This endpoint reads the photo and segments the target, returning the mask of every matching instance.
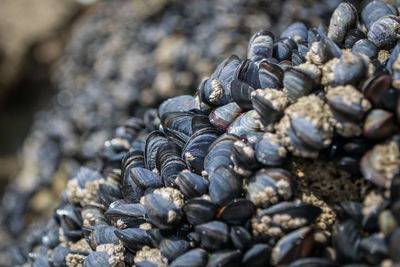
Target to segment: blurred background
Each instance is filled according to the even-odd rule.
[[[69,177],[73,177],[80,165],[84,164],[95,167],[100,150],[106,140],[112,136],[117,126],[131,116],[141,116],[146,108],[156,107],[163,99],[180,94],[194,94],[201,79],[211,74],[219,62],[231,54],[236,54],[241,58],[246,57],[247,43],[252,34],[263,29],[272,30],[278,38],[281,31],[295,21],[301,21],[310,26],[317,26],[321,23],[329,24],[326,20],[340,1],[336,0],[203,0],[42,0],[0,0],[0,224],[0,251],[12,244],[27,244],[14,249],[13,257],[24,263],[30,244],[24,233],[37,229],[37,225],[50,216],[60,197]],[[9,263],[10,259],[4,254],[0,253],[0,265]],[[353,0],[354,5],[359,6],[366,2]]]

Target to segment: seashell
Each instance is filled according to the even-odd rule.
[[[115,230],[115,234],[121,242],[126,247],[133,252],[135,252],[140,249],[144,246],[150,246],[151,244],[151,238],[149,234],[149,231],[144,229],[138,228],[127,228],[125,229],[119,229]]]
[[[393,117],[393,113],[391,113],[381,109],[373,109],[367,116],[364,123],[363,134],[366,137],[370,139],[383,139],[390,136],[394,130]]]
[[[259,79],[260,83],[260,87],[254,89],[263,88],[280,88],[282,87],[282,83],[284,72],[282,68],[277,64],[269,62],[264,60],[259,63],[258,70]]]
[[[162,255],[168,259],[170,261],[172,261],[177,258],[181,255],[188,251],[190,247],[189,242],[177,237],[172,237],[161,240],[161,241],[159,245],[159,249]]]
[[[218,206],[214,203],[209,200],[202,198],[194,198],[187,201],[183,207],[183,210],[189,223],[193,225],[197,225],[205,223],[210,221],[214,219],[216,216],[218,210]]]
[[[347,220],[339,225],[339,228],[335,239],[335,243],[338,259],[341,264],[348,263],[356,263],[361,261],[360,244],[361,238],[361,234],[356,223],[351,220]]]
[[[252,236],[250,232],[243,227],[241,226],[232,226],[230,230],[230,237],[234,247],[242,251],[246,250],[251,246],[252,242]]]
[[[229,168],[224,166],[219,166],[221,167],[216,168],[213,173],[209,177],[210,184],[209,185],[209,193],[212,201],[217,204],[223,206],[231,200],[239,196],[241,192],[241,185],[242,183],[240,178],[233,170]]]
[[[292,50],[297,49],[297,45],[295,41],[291,38],[286,38],[286,37],[278,40],[274,42],[273,51],[273,57],[277,59],[279,62],[285,60],[290,60],[292,55]]]
[[[113,266],[109,263],[110,256],[107,252],[101,251],[94,251],[89,254],[84,261],[83,264],[84,267],[91,267],[100,266],[109,267]]]
[[[232,82],[231,89],[232,98],[236,103],[242,110],[247,110],[252,109],[251,98],[251,93],[255,91],[255,89],[249,85],[248,84],[236,79],[235,78]]]
[[[211,144],[215,141],[219,134],[216,130],[212,129],[203,129],[198,131],[193,135],[191,137],[186,144],[182,151],[182,157],[185,161],[188,168],[192,171],[198,173],[196,174],[201,174],[203,167],[204,159],[206,155],[207,151]]]
[[[287,95],[288,99],[293,103],[299,98],[303,96],[308,95],[315,87],[315,83],[313,79],[308,74],[301,70],[294,68],[290,68],[285,71],[284,80],[283,78],[284,91]]]
[[[227,134],[223,134],[215,140],[213,144],[209,148],[206,156],[204,160],[204,169],[208,176],[211,176],[215,169],[220,166],[224,166],[226,167],[233,166],[231,158],[231,154],[233,150],[233,143],[240,139],[233,135]]]
[[[122,203],[118,202],[113,202],[105,213],[106,217],[111,221],[114,226],[118,227],[119,225],[123,225],[123,227],[138,227],[142,224],[146,222],[145,217],[146,213],[143,205],[139,203]]]
[[[298,43],[306,43],[308,39],[308,31],[307,27],[304,23],[300,22],[295,22],[286,28],[282,33],[280,37],[283,38],[291,38]]]
[[[358,29],[354,28],[355,29],[350,29],[347,33],[344,42],[344,47],[348,49],[351,49],[356,42],[360,40],[368,38],[367,37],[367,35],[362,31]]]
[[[358,18],[357,10],[350,2],[345,2],[340,4],[334,11],[331,17],[329,27],[328,33],[328,37],[338,44],[342,43],[345,37],[348,30],[354,27],[357,22]]]
[[[202,267],[206,265],[208,260],[207,255],[208,255],[206,251],[200,248],[196,248],[188,251],[171,262],[170,267],[178,267],[182,266],[193,267]]]
[[[259,73],[259,69],[258,65],[254,62],[248,59],[247,59],[243,61],[242,61],[236,71],[234,75],[234,78],[243,82],[254,88],[260,88],[261,84],[260,85]],[[231,82],[232,84],[232,79]]]
[[[151,193],[144,196],[144,205],[146,212],[147,217],[149,222],[155,225],[161,229],[170,229],[174,228],[181,219],[182,215],[181,209],[183,205],[183,197],[181,193],[176,189],[170,188],[159,188],[161,189],[156,189]]]
[[[271,257],[271,264],[276,265],[288,264],[296,259],[303,258],[309,256],[312,251],[314,242],[313,237],[313,229],[310,227],[304,227],[297,230],[291,232],[280,239],[272,250]]]
[[[246,252],[243,256],[242,261],[242,265],[247,266],[252,266],[259,267],[266,266],[269,264],[271,251],[273,249],[267,244],[256,244],[246,251]]]
[[[253,61],[257,61],[261,60],[265,58],[270,58],[272,55],[272,51],[274,39],[274,36],[272,32],[266,31],[260,31],[253,35],[250,40],[248,46],[247,58]]]
[[[250,218],[253,213],[255,209],[255,205],[250,201],[246,199],[242,199],[238,198],[240,199],[235,199],[230,202],[223,207],[219,213],[218,218],[220,218],[224,221],[230,225],[241,225],[243,224]]]
[[[259,119],[261,118],[255,110],[251,110],[245,113],[244,113],[236,118],[227,129],[227,133],[233,134],[239,137],[241,137],[251,132],[256,132],[260,131],[261,123]]]
[[[270,89],[268,88],[263,90],[259,89],[252,93],[251,100],[254,109],[260,115],[264,125],[272,124],[280,119],[283,115],[284,110],[289,104],[288,98],[284,92],[274,89]]]
[[[382,17],[388,15],[397,15],[397,12],[395,8],[381,1],[371,1],[364,7],[361,13],[361,15],[362,19],[365,24],[365,25],[369,30],[371,28],[372,24]]]
[[[190,110],[199,108],[198,102],[196,101],[195,97],[194,97],[190,95],[180,95],[182,96],[177,96],[166,100],[159,106],[158,111],[158,117],[161,118],[167,113],[174,112],[172,113],[179,112],[186,112]]]
[[[282,164],[286,157],[287,152],[282,141],[277,134],[265,133],[262,139],[256,144],[255,149],[257,161],[261,163],[266,166],[278,166]]]
[[[240,263],[241,256],[241,252],[237,250],[221,250],[212,254],[206,266],[206,267],[210,267],[227,266],[238,267]]]
[[[378,47],[371,41],[367,39],[361,39],[355,43],[354,44],[352,47],[351,51],[354,53],[362,54],[365,55],[371,59],[377,58],[378,54]]]
[[[188,199],[191,199],[195,197],[199,197],[206,193],[208,189],[209,181],[204,178],[203,177],[191,172],[187,170],[183,170],[185,171],[180,172],[177,177],[175,182],[184,196]]]
[[[225,130],[229,127],[229,126],[234,120],[236,118],[242,113],[242,109],[234,102],[232,102],[225,105],[219,107],[215,109],[210,113],[209,118],[211,124],[218,129]]]
[[[389,45],[391,42],[395,42],[398,38],[399,31],[400,27],[400,22],[398,17],[391,15],[388,15],[381,17],[372,24],[368,33],[368,39],[372,41],[378,47]]]
[[[374,107],[382,107],[382,99],[385,92],[390,88],[392,80],[390,75],[386,74],[378,74],[369,78],[364,84],[362,88],[362,91],[365,96],[368,100],[370,100]]]
[[[162,144],[167,143],[167,140],[163,132],[159,131],[153,131],[147,136],[146,141],[144,156],[146,168],[150,170],[155,170],[156,168],[156,158],[158,150]],[[159,168],[157,171],[160,172]],[[126,173],[126,170],[123,172]]]
[[[97,246],[105,244],[115,244],[115,245],[119,244],[119,240],[117,236],[113,233],[118,229],[112,226],[104,225],[94,225],[89,231],[88,242],[93,250],[96,250]]]
[[[201,246],[206,249],[214,251],[223,248],[228,244],[229,240],[229,230],[228,226],[224,223],[219,221],[212,221],[210,222],[195,226],[195,231],[200,235],[201,241]]]

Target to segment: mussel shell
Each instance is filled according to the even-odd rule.
[[[383,139],[390,136],[393,133],[394,129],[393,113],[391,113],[381,109],[373,109],[367,116],[364,123],[363,134],[366,137],[370,139]]]
[[[315,83],[313,79],[309,75],[302,71],[298,69],[294,68],[287,68],[283,80],[283,84],[286,90],[288,97],[293,103],[299,98],[303,96],[307,95],[315,88]]]
[[[252,61],[248,59],[242,61],[236,71],[234,75],[234,78],[246,83],[250,86],[256,89],[261,87],[259,76],[259,68],[257,64]]]
[[[153,243],[151,243],[151,238],[149,234],[148,230],[137,228],[128,228],[124,229],[119,229],[115,230],[115,234],[122,243],[126,247],[133,252],[139,250],[144,246],[149,246]]]
[[[171,262],[170,267],[179,267],[183,266],[188,267],[202,267],[206,265],[208,260],[207,255],[208,255],[206,251],[200,248],[196,248],[188,251]]]
[[[197,225],[205,223],[211,221],[216,217],[218,210],[218,206],[209,200],[202,198],[194,198],[185,203],[184,207],[183,205],[183,210],[189,223],[193,225]]]
[[[287,266],[291,267],[338,267],[339,265],[330,260],[326,258],[308,257],[309,258],[304,258],[296,260],[292,262]]]
[[[399,24],[400,22],[398,17],[391,15],[387,15],[382,17],[377,20],[370,26],[370,30],[368,32],[368,39],[375,43],[376,47],[382,47],[388,45],[393,42],[397,40]]]
[[[280,239],[275,246],[272,251],[271,258],[271,264],[276,265],[286,264],[291,262],[296,259],[303,258],[309,256],[313,249],[314,242],[313,235],[313,228],[309,227],[304,227],[289,233]]]
[[[199,197],[206,193],[208,189],[209,181],[204,178],[203,177],[191,172],[187,171],[183,171],[178,174],[178,175],[176,179],[176,183],[182,193],[187,199],[191,199],[195,197]]]
[[[226,266],[235,267],[240,265],[241,253],[239,250],[222,250],[214,253],[211,256],[208,263],[207,263],[206,267],[213,267]]]
[[[247,112],[242,114],[235,119],[227,129],[227,133],[233,134],[239,137],[241,137],[251,132],[256,132],[260,131],[260,124],[259,117],[258,113],[254,110],[251,110]]]
[[[360,245],[360,249],[365,259],[371,264],[379,264],[382,260],[388,256],[389,249],[387,244],[385,238],[377,233],[376,233],[366,237],[365,237],[361,240]]]
[[[110,256],[107,252],[101,251],[94,251],[89,254],[84,261],[83,264],[84,267],[91,267],[100,266],[109,267],[113,266],[109,263]]]
[[[225,206],[224,206],[220,212],[218,217],[229,224],[230,225],[241,225],[245,223],[251,216],[255,210],[255,205],[250,200],[244,199],[234,199]]]
[[[286,28],[282,33],[280,37],[282,38],[287,37],[287,38],[291,38],[295,41],[299,43],[306,43],[308,38],[308,31],[307,27],[304,23],[300,22],[295,22]]]
[[[168,259],[170,261],[172,261],[177,258],[181,255],[185,253],[190,247],[189,242],[177,237],[172,237],[170,238],[162,239],[159,245],[159,249],[162,255]]]
[[[348,29],[353,28],[358,19],[357,9],[349,2],[345,2],[340,4],[334,11],[331,17],[329,27],[328,35],[331,39],[337,43],[341,43],[344,39]]]
[[[367,56],[371,59],[376,58],[378,55],[379,50],[373,42],[367,39],[361,39],[354,44],[351,51],[354,53],[362,54]]]
[[[219,134],[216,130],[206,128],[196,132],[188,141],[182,151],[182,156],[185,160],[186,164],[190,170],[200,174],[203,169],[204,157],[205,159],[207,151],[211,144],[215,141]]]
[[[152,170],[156,169],[156,158],[158,150],[162,144],[166,143],[168,142],[163,132],[159,131],[153,131],[147,136],[146,140],[145,151],[144,155],[145,163],[147,169]]]
[[[356,263],[361,261],[360,244],[361,238],[361,234],[359,229],[355,222],[351,220],[347,220],[339,225],[338,231],[335,240],[335,245],[339,262],[343,264],[344,263]]]
[[[180,220],[182,216],[180,209],[170,202],[160,194],[156,193],[151,193],[144,196],[144,205],[149,222],[155,225],[161,229],[172,229]]]
[[[229,227],[225,223],[218,221],[212,221],[207,223],[195,226],[195,231],[200,235],[201,241],[201,246],[206,249],[214,251],[225,247],[228,243],[230,239],[229,234]]]
[[[242,251],[244,251],[252,245],[252,236],[250,232],[243,227],[241,226],[232,226],[230,230],[230,237],[233,244],[236,248]]]
[[[221,206],[227,204],[231,200],[239,196],[241,192],[242,184],[240,177],[231,169],[225,166],[217,167],[209,178],[210,183],[209,186],[209,193],[212,201],[217,204]]]
[[[193,134],[192,129],[192,121],[193,117],[195,114],[189,111],[183,112],[185,111],[181,111],[177,112],[172,112],[164,113],[162,117],[161,118],[161,123],[163,127],[172,129],[182,133],[189,137]]]
[[[242,109],[238,106],[236,102],[232,102],[225,105],[218,107],[211,112],[209,116],[209,120],[211,124],[217,128],[225,131],[234,120],[237,117],[242,113]]]
[[[361,16],[364,23],[368,30],[369,28],[370,30],[371,25],[380,18],[387,15],[397,15],[397,12],[395,8],[387,4],[382,1],[371,1],[364,7],[361,13]]]
[[[270,259],[270,255],[272,248],[267,244],[256,244],[246,251],[246,252],[243,256],[241,264],[244,266],[251,266],[258,267],[267,266],[269,263]]]
[[[264,60],[260,62],[258,68],[258,72],[260,84],[260,88],[264,89],[265,88],[281,88],[282,86],[282,82],[284,74],[284,72],[282,68],[277,64],[272,63]]]
[[[265,136],[256,144],[255,149],[256,153],[256,157],[258,161],[266,166],[277,166],[282,165],[286,157],[286,151],[284,147],[283,142],[278,138],[280,137],[276,136],[279,140],[276,144],[275,140],[271,140],[271,136]]]
[[[99,225],[95,225],[90,231],[89,237],[88,238],[88,242],[94,251],[98,245],[107,244],[115,244],[115,245],[119,244],[119,240],[115,233],[116,228],[112,226]]]
[[[274,36],[272,32],[266,31],[260,31],[253,35],[250,40],[248,46],[247,58],[248,58],[253,61],[257,61],[262,59],[265,58],[270,58],[272,55],[272,51],[274,39]]]
[[[367,37],[367,35],[362,31],[358,29],[354,28],[352,29],[350,29],[347,33],[344,42],[344,47],[348,49],[351,49],[356,42],[362,39],[368,38]]]
[[[367,99],[370,100],[374,107],[381,107],[382,105],[382,97],[385,92],[390,88],[392,81],[391,76],[387,74],[378,74],[368,79],[364,84],[362,88],[362,91]]]
[[[187,111],[198,108],[198,105],[196,100],[194,96],[188,95],[183,95],[175,97],[174,97],[164,101],[159,107],[158,110],[158,115],[160,119],[165,113],[174,112]]]
[[[240,139],[234,135],[224,134],[217,138],[214,142],[210,147],[204,160],[204,168],[208,176],[211,176],[215,169],[220,166],[224,166],[228,167],[232,165],[232,161],[230,157],[233,149],[233,145],[235,141]]]
[[[52,256],[53,265],[56,267],[62,267],[67,266],[66,264],[66,260],[65,258],[70,251],[70,248],[66,246],[62,245],[59,245],[55,247],[53,251]]]
[[[146,222],[145,217],[146,213],[145,209],[143,205],[138,203],[131,204],[126,202],[125,204],[115,205],[111,204],[109,208],[105,213],[108,219],[112,221],[114,225],[117,225],[117,221],[120,220],[128,227],[139,227],[139,225]]]
[[[145,168],[139,167],[135,167],[137,168],[132,168],[130,171],[130,175],[131,181],[144,190],[148,188],[158,188],[163,186],[163,182],[162,181],[161,176]]]
[[[256,90],[248,84],[240,80],[236,79],[235,78],[232,82],[231,87],[231,92],[232,98],[236,103],[242,110],[247,110],[252,109],[251,97],[251,93]]]

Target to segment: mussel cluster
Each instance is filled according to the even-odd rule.
[[[269,31],[258,32],[250,39],[246,60],[233,55],[221,62],[212,75],[201,82],[195,96],[183,95],[166,100],[155,110],[146,110],[143,119],[133,118],[117,129],[115,137],[107,142],[100,152],[101,160],[98,170],[82,167],[76,177],[70,180],[63,196],[63,201],[55,211],[41,242],[30,255],[35,266],[126,266],[266,266],[271,265],[308,266],[336,266],[346,264],[356,264],[392,266],[400,263],[400,137],[398,133],[400,118],[400,45],[397,41],[400,31],[400,21],[397,8],[380,1],[371,1],[359,14],[352,4],[343,1],[334,11],[328,27],[309,28],[301,22],[292,24],[277,38]]]

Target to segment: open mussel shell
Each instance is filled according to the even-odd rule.
[[[266,31],[260,31],[262,32],[258,32],[252,36],[249,42],[248,47],[247,58],[248,58],[253,61],[258,61],[262,59],[269,58],[272,56],[272,52],[274,40],[274,36],[272,32]]]
[[[206,193],[208,190],[208,186],[209,184],[208,180],[199,175],[198,175],[187,170],[186,170],[179,173],[176,179],[176,184],[186,199],[191,199],[195,197],[199,197]]]
[[[199,174],[202,172],[203,168],[204,159],[206,155],[207,151],[210,146],[216,139],[219,135],[219,132],[213,129],[206,128],[196,132],[188,141],[182,151],[182,158],[185,159],[186,164],[190,170],[195,172]]]
[[[224,130],[224,132],[235,119],[237,117],[242,113],[242,110],[236,102],[232,102],[225,105],[219,107],[215,109],[211,112],[209,116],[209,120],[212,125],[218,129]]]
[[[210,183],[209,186],[209,193],[212,201],[217,204],[222,206],[226,204],[231,200],[235,198],[240,196],[242,188],[242,183],[241,179],[231,168],[223,166],[219,166],[221,167],[216,168],[212,174],[209,178]]]
[[[149,234],[148,230],[137,228],[128,228],[124,229],[119,229],[115,230],[115,234],[118,238],[127,248],[133,252],[139,250],[144,246],[149,246],[152,244],[151,241],[151,237]]]
[[[201,246],[206,249],[214,251],[225,247],[228,243],[230,239],[229,234],[229,228],[227,224],[223,222],[217,221],[212,221],[207,223],[195,226],[195,231],[200,235],[201,241]]]
[[[272,250],[271,257],[271,264],[278,265],[287,264],[297,259],[302,258],[309,256],[313,249],[314,242],[313,235],[314,230],[310,227],[304,227],[297,230],[291,232],[286,235],[279,240]]]
[[[197,225],[208,222],[212,220],[216,217],[218,210],[219,209],[217,205],[211,201],[203,198],[194,198],[185,203],[184,207],[183,205],[183,210],[189,223],[193,225]]]
[[[183,266],[192,267],[202,267],[206,265],[208,260],[207,256],[208,256],[207,252],[204,250],[200,248],[196,248],[196,249],[189,250],[189,251],[178,257],[175,260],[171,262],[170,267],[179,267]]]
[[[241,225],[245,223],[251,216],[255,210],[255,206],[252,201],[245,199],[234,199],[225,206],[223,207],[219,213],[218,217],[230,225]]]

